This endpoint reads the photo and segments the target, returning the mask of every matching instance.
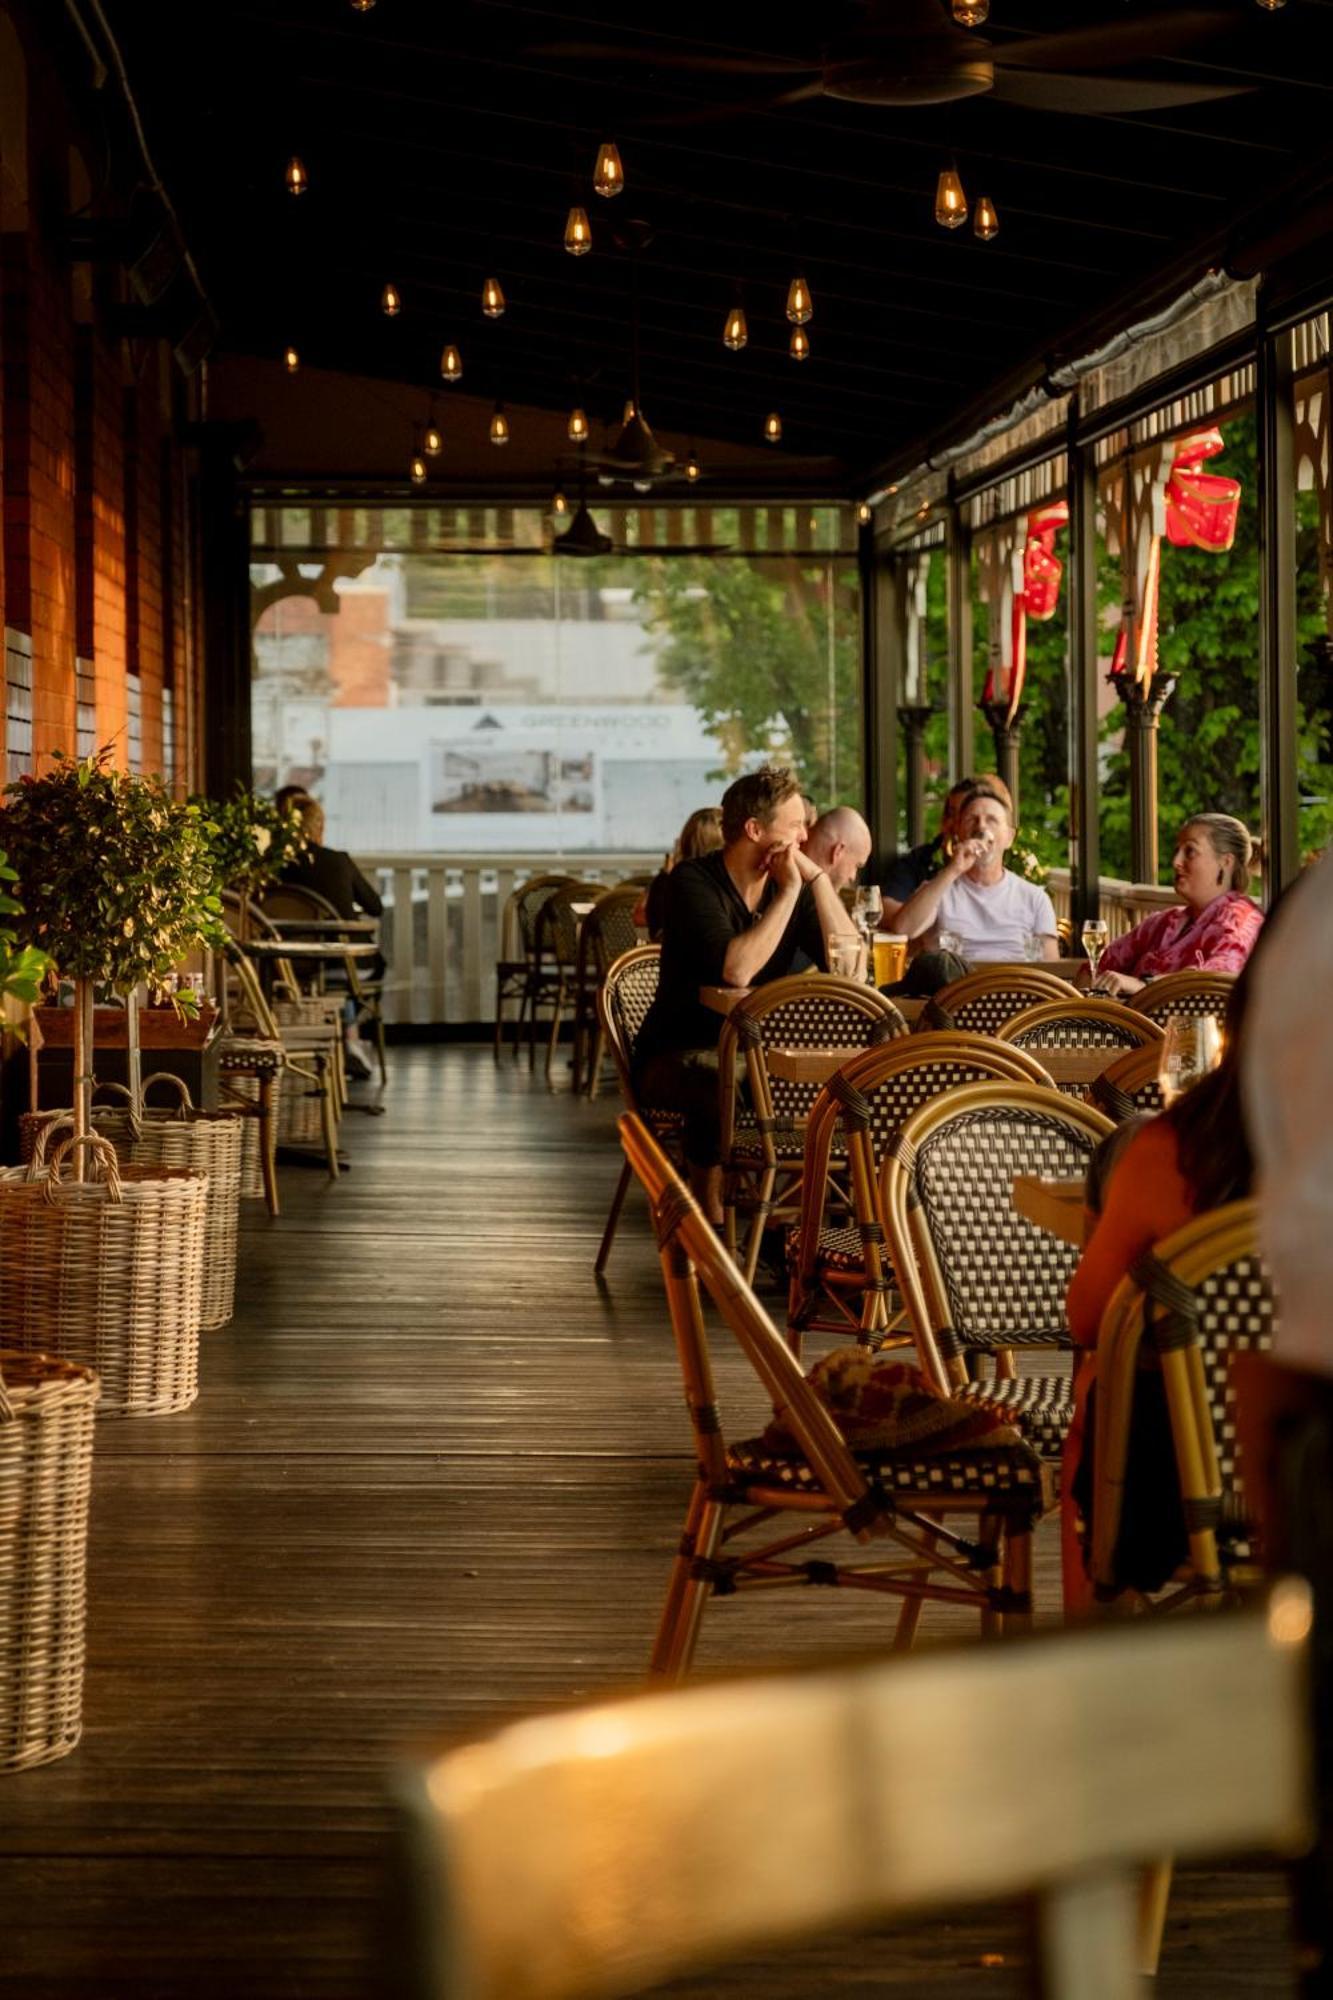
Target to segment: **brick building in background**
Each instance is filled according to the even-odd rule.
[[[116,763],[143,772],[162,771],[181,793],[202,783],[200,730],[202,622],[196,468],[207,310],[167,210],[145,187],[145,169],[121,102],[59,9],[0,8],[0,582],[5,658],[5,777],[43,768],[55,750],[86,752],[109,742]]]

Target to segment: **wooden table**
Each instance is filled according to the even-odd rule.
[[[1031,1175],[1016,1175],[1012,1187],[1012,1205],[1017,1212],[1043,1229],[1065,1241],[1081,1248],[1086,1238],[1086,1184],[1083,1178],[1053,1180]]]

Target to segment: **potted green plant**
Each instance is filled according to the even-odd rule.
[[[238,784],[231,798],[221,802],[198,797],[190,802],[199,810],[212,857],[217,891],[234,893],[242,898],[242,916],[246,901],[280,878],[286,867],[305,853],[309,845],[299,813],[293,804],[281,809],[275,802]]]

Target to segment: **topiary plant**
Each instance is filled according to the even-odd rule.
[[[286,866],[306,852],[309,844],[298,812],[293,805],[282,812],[272,800],[250,792],[238,784],[232,799],[220,802],[198,797],[190,802],[201,811],[213,860],[217,891],[227,889],[251,897],[279,878]]]
[[[14,928],[0,921],[0,997],[13,999],[32,1006],[38,999],[42,982],[50,968],[51,961],[46,953],[31,945],[19,946]],[[22,905],[4,889],[0,887],[0,918],[23,916]],[[0,851],[0,884],[17,881],[17,872],[9,863],[6,855]]]

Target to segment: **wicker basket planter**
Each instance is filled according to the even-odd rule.
[[[92,1370],[70,1362],[0,1350],[0,1770],[17,1770],[52,1761],[73,1750],[80,1736],[84,1643],[87,1518],[98,1382]]]
[[[208,1176],[191,1170],[120,1163],[110,1142],[98,1135],[57,1144],[47,1167],[43,1130],[28,1168],[0,1170],[0,1320],[9,1343],[26,1354],[43,1353],[96,1368],[101,1380],[103,1414],[162,1414],[185,1408],[196,1399]],[[87,1149],[89,1178],[75,1182],[64,1169],[74,1147]]]

